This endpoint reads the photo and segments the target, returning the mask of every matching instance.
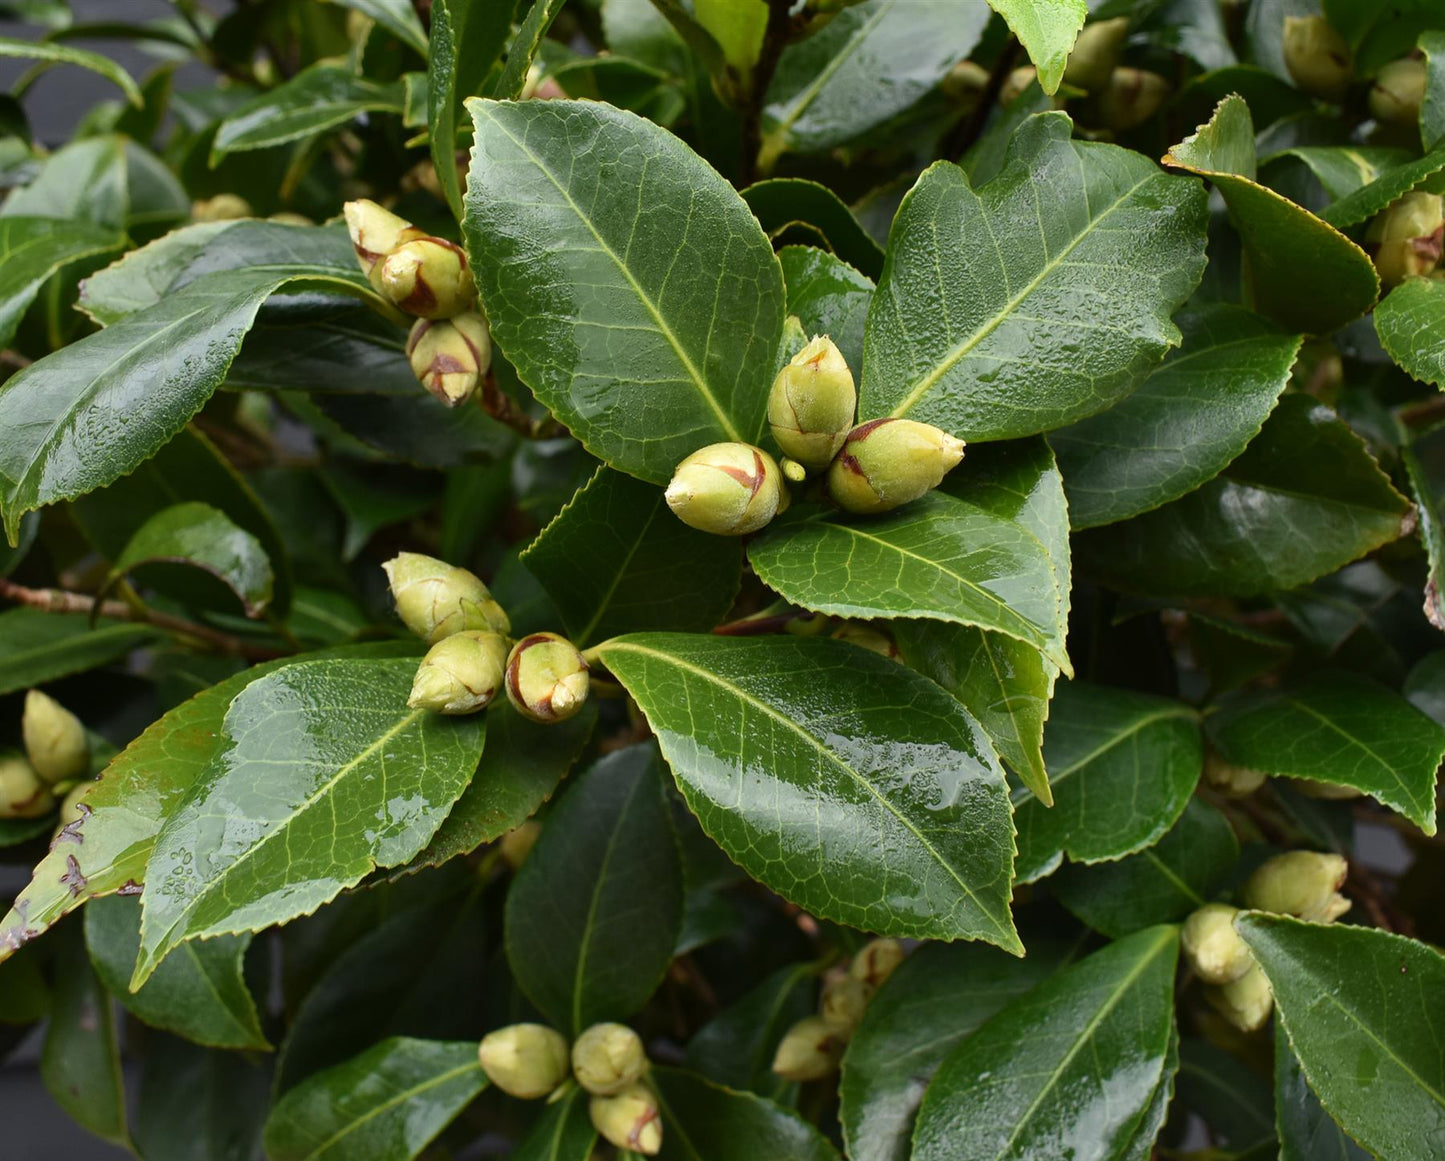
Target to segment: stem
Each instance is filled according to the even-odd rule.
[[[767,0],[769,12],[762,46],[751,76],[747,101],[742,111],[742,153],[739,184],[744,187],[753,183],[758,177],[761,144],[761,119],[767,91],[783,51],[800,25],[789,14],[790,0]],[[809,14],[805,8],[799,18],[806,18]]]
[[[960,160],[980,136],[995,105],[1005,83],[1017,60],[1020,48],[1017,40],[1011,38],[1007,46],[1001,53],[995,65],[972,113],[966,118],[959,121],[945,136],[941,144],[940,155],[956,161]]]
[[[524,438],[536,440],[556,438],[567,434],[567,428],[552,416],[536,420],[529,416],[520,404],[498,386],[494,375],[488,371],[476,396],[477,402],[481,409],[499,422],[519,432]]]
[[[711,631],[714,635],[737,636],[760,635],[784,631],[788,625],[797,621],[810,620],[822,614],[794,610],[785,613],[761,616],[752,616],[717,626]]]

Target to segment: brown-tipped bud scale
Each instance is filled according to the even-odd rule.
[[[786,1080],[803,1082],[825,1078],[836,1072],[849,1040],[848,1031],[818,1016],[809,1016],[795,1023],[780,1041],[772,1063],[772,1072]]]
[[[648,1070],[648,1060],[641,1038],[629,1027],[616,1023],[604,1023],[591,1026],[580,1035],[572,1047],[572,1070],[577,1082],[587,1091],[595,1095],[614,1095],[642,1078]]]
[[[1251,794],[1266,782],[1266,775],[1258,770],[1228,762],[1211,747],[1206,753],[1202,775],[1205,784],[1227,797],[1242,798]]]
[[[725,442],[706,446],[686,457],[678,466],[665,492],[665,499],[672,511],[685,523],[702,531],[720,535],[745,535],[763,528],[779,512],[783,491],[781,472],[772,457],[765,451],[744,443]]]
[[[857,392],[853,377],[841,352],[828,336],[819,336],[812,339],[778,374],[771,389],[768,405],[768,421],[773,435],[784,454],[809,469],[819,470],[825,467],[837,453],[853,426],[857,403]]]
[[[505,1093],[521,1099],[537,1099],[547,1095],[566,1079],[569,1067],[568,1044],[563,1036],[547,1026],[533,1023],[520,1023],[501,1028],[483,1038],[479,1046],[479,1062],[491,1082]]]
[[[1442,195],[1413,190],[1398,199],[1373,219],[1366,235],[1366,241],[1383,284],[1391,288],[1409,277],[1428,275],[1439,266],[1445,246],[1445,200]]]
[[[880,938],[871,941],[855,954],[850,963],[849,971],[852,976],[863,981],[875,990],[881,986],[903,962],[908,954],[899,940],[890,938]]]
[[[556,633],[533,633],[518,641],[506,659],[505,686],[511,705],[524,716],[539,723],[552,723],[566,720],[580,711],[590,692],[589,667],[579,651],[571,642]]]
[[[469,571],[422,554],[403,552],[382,566],[387,575],[398,615],[411,631],[431,644],[462,630],[486,629],[505,636],[511,627],[506,613],[492,597],[486,585]]]
[[[877,419],[854,428],[828,470],[827,483],[830,496],[844,510],[865,514],[887,511],[919,498],[938,485],[946,474],[963,459],[965,442],[931,425],[904,419]]]
[[[850,975],[842,975],[828,981],[823,989],[819,1005],[819,1015],[823,1020],[839,1029],[850,1038],[861,1022],[874,989],[865,982]]]
[[[1428,66],[1421,59],[1405,58],[1385,64],[1378,72],[1369,93],[1368,102],[1371,113],[1378,120],[1387,124],[1410,127],[1418,123],[1428,81]]]
[[[478,312],[470,311],[445,320],[418,319],[409,333],[406,349],[411,368],[423,386],[440,401],[451,408],[466,402],[476,391],[491,362],[491,345],[488,324]]]
[[[27,692],[21,722],[24,747],[31,766],[41,779],[51,784],[83,777],[89,770],[90,746],[84,726],[76,716],[40,690],[32,689]]]
[[[655,1155],[661,1150],[663,1130],[660,1110],[653,1094],[642,1084],[634,1083],[611,1095],[590,1097],[589,1115],[595,1129],[608,1142],[618,1148],[647,1156]]]
[[[476,297],[475,287],[465,254],[461,247],[444,239],[428,236],[404,242],[386,256],[381,265],[381,290],[391,302],[404,312],[427,319],[449,319],[472,308]]]
[[[384,293],[381,280],[381,267],[387,255],[406,241],[427,236],[424,232],[370,199],[359,199],[345,203],[343,208],[350,238],[361,269],[376,290]]]
[[[465,630],[446,637],[432,646],[418,667],[408,702],[409,706],[449,715],[470,714],[483,709],[495,699],[503,683],[509,643],[505,637],[488,630]]]

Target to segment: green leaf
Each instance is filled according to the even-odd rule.
[[[112,231],[84,222],[42,217],[0,216],[0,348],[9,345],[24,315],[47,279],[70,262],[118,248],[122,238]]]
[[[804,224],[821,234],[833,254],[872,282],[881,273],[884,251],[863,227],[846,203],[834,192],[824,185],[803,178],[789,177],[762,180],[743,189],[741,195],[770,238],[777,238],[795,225]]]
[[[38,60],[44,65],[57,64],[72,64],[100,74],[121,89],[130,103],[140,108],[144,103],[140,90],[129,74],[110,58],[101,54],[50,41],[25,41],[6,38],[0,40],[0,57]]]
[[[1280,1161],[1369,1161],[1370,1156],[1346,1135],[1324,1109],[1308,1083],[1290,1043],[1282,1022],[1276,1021],[1274,1043],[1275,1113]]]
[[[346,307],[324,317],[298,323],[276,324],[263,321],[250,331],[226,376],[225,387],[232,390],[307,391],[312,395],[349,394],[374,394],[404,397],[418,408],[426,397],[405,356],[406,332],[363,307]]]
[[[370,17],[393,34],[403,43],[414,49],[424,57],[428,51],[428,42],[415,8],[409,0],[331,0]]]
[[[1179,1097],[1181,1106],[1208,1122],[1212,1139],[1228,1147],[1233,1155],[1262,1143],[1273,1145],[1274,1116],[1270,1089],[1264,1084],[1258,1070],[1213,1043],[1193,1038],[1182,1041],[1178,1081]]]
[[[1337,29],[1353,51],[1355,67],[1361,75],[1371,75],[1382,65],[1411,51],[1422,31],[1439,27],[1439,7],[1433,0],[1394,0],[1385,10],[1370,0],[1322,0],[1321,9],[1333,27]]]
[[[1248,104],[1236,94],[1221,100],[1210,121],[1164,155],[1164,164],[1209,178],[1224,199],[1244,247],[1254,306],[1286,328],[1313,334],[1326,334],[1364,314],[1375,303],[1380,283],[1369,256],[1334,227],[1254,180],[1256,168],[1253,125]],[[1313,293],[1300,293],[1303,286],[1314,288]]]
[[[28,185],[11,193],[0,210],[0,216],[22,216],[80,220],[117,232],[124,229],[130,216],[131,200],[128,184],[128,161],[137,148],[115,134],[103,134],[70,142],[45,158],[33,180]]]
[[[260,1027],[255,1002],[244,981],[243,961],[251,936],[227,936],[185,944],[178,954],[167,959],[143,988],[133,993],[127,988],[140,946],[141,905],[137,898],[113,897],[94,900],[85,910],[85,935],[93,965],[103,984],[134,1015],[148,1025],[170,1031],[196,1043],[218,1048],[267,1050],[271,1047]]]
[[[507,49],[504,65],[501,74],[488,95],[502,101],[514,101],[519,98],[524,88],[528,73],[550,26],[561,10],[566,0],[532,0],[527,15]]]
[[[1181,338],[1168,318],[1194,289],[1203,271],[1206,198],[1196,182],[1165,174],[1143,156],[1112,145],[1072,141],[1069,117],[1051,112],[1029,118],[1015,133],[1002,171],[975,191],[959,167],[943,161],[930,167],[905,197],[890,232],[887,258],[868,323],[859,417],[902,416],[934,424],[971,441],[1031,435],[1101,411],[1131,392],[1154,363]]]
[[[602,467],[522,554],[521,561],[547,591],[563,619],[569,637],[580,647],[621,633],[640,630],[709,630],[720,622],[735,600],[741,579],[742,553],[737,541],[696,531],[679,521],[667,507],[660,488]]]
[[[101,619],[92,628],[83,617],[51,613],[31,608],[15,608],[0,614],[0,693],[8,693],[44,684],[60,677],[105,665],[124,656],[137,647],[154,641],[160,635],[149,625]]]
[[[640,744],[607,756],[573,781],[567,794],[548,815],[542,833],[507,894],[506,951],[518,985],[550,1022],[571,1037],[602,1020],[625,1020],[648,1001],[670,963],[682,917],[681,866],[664,798],[661,765],[654,747]]]
[[[1031,939],[1028,954],[1022,961],[982,946],[925,944],[911,954],[869,1003],[862,1023],[852,1039],[842,1065],[840,1116],[851,1161],[907,1161],[916,1113],[928,1081],[952,1050],[1007,1004],[1032,989],[1068,960],[1064,944]]]
[[[874,288],[872,282],[839,258],[813,247],[789,245],[779,252],[787,294],[787,313],[798,318],[806,335],[826,334],[832,337],[852,369],[861,368],[866,317]]]
[[[680,460],[704,444],[725,440],[757,441],[762,429],[782,326],[784,298],[780,267],[753,215],[728,183],[663,128],[599,104],[553,100],[515,103],[470,102],[476,130],[464,229],[494,338],[530,388],[592,452],[615,468],[654,483],[666,483]],[[536,247],[539,229],[549,242],[545,252]]]
[[[637,701],[657,736],[685,798],[705,830],[742,869],[794,903],[822,917],[881,934],[949,939],[981,938],[1017,953],[1021,950],[1009,911],[1012,838],[1001,770],[981,729],[958,703],[931,682],[890,660],[834,640],[638,634],[603,643],[595,652]]]
[[[1401,535],[1410,509],[1348,426],[1306,394],[1284,395],[1256,438],[1219,476],[1178,500],[1125,522],[1093,530],[1075,538],[1076,553],[1091,574],[1121,589],[1164,595],[1251,595],[1298,586],[1329,573]]]
[[[1015,880],[1028,883],[1057,869],[1065,854],[1074,862],[1093,863],[1118,859],[1156,843],[1171,828],[1192,796],[1202,768],[1203,755],[1195,711],[1186,704],[1121,689],[1070,682],[1057,689],[1044,739],[1044,757],[1054,798],[1053,808],[1045,808],[1026,787],[1012,793],[1018,840]]]
[[[1094,930],[1115,939],[1158,923],[1179,921],[1211,899],[1226,885],[1239,857],[1239,843],[1226,816],[1197,798],[1190,798],[1174,827],[1153,845],[1118,861],[1093,865],[1067,864],[1050,880],[1053,893],[1064,906]]]
[[[1252,912],[1237,919],[1236,926],[1270,981],[1277,1010],[1309,1084],[1331,1116],[1372,1153],[1396,1161],[1429,1161],[1445,1147],[1445,1054],[1441,1051],[1442,1000],[1445,996],[1445,959],[1424,944],[1382,931],[1337,925],[1323,926]]]
[[[1445,32],[1433,31],[1422,34],[1418,43],[1427,63],[1427,84],[1420,111],[1420,129],[1423,148],[1428,152],[1445,143]]]
[[[1356,788],[1411,819],[1428,834],[1435,833],[1435,778],[1445,750],[1445,729],[1398,694],[1358,674],[1337,673],[1311,677],[1300,684],[1237,694],[1224,699],[1206,721],[1210,739],[1227,761],[1275,775],[1312,779]]]
[[[687,1045],[687,1065],[700,1075],[716,1083],[740,1091],[750,1091],[767,1098],[783,1099],[790,1084],[772,1072],[771,1065],[780,1041],[794,1023],[815,1012],[818,970],[814,964],[800,963],[778,969],[698,1030]]]
[[[1184,495],[1210,479],[1236,458],[1257,434],[1289,380],[1290,370],[1303,340],[1301,335],[1284,333],[1251,312],[1232,306],[1218,305],[1177,319],[1185,342],[1132,394],[1109,410],[1049,435],[1065,479],[1071,527],[1081,529],[1127,519]]]
[[[253,1055],[205,1049],[173,1037],[149,1035],[140,1069],[140,1089],[134,1120],[134,1137],[138,1153],[148,1161],[249,1161],[260,1156],[261,1129],[270,1106],[269,1071]]]
[[[1135,1125],[1132,1136],[1126,1148],[1118,1154],[1119,1161],[1151,1161],[1156,1156],[1155,1145],[1160,1133],[1164,1127],[1174,1098],[1176,1076],[1180,1071],[1180,1039],[1177,1027],[1172,1028],[1163,1068],[1163,1073],[1143,1114]],[[1273,1161],[1270,1157],[1252,1159],[1254,1161]]]
[[[1111,1157],[1129,1142],[1148,1111],[1164,1070],[1173,1032],[1173,988],[1178,935],[1172,927],[1154,927],[1119,940],[1048,979],[995,1015],[950,1054],[931,1081],[918,1114],[913,1161],[1054,1156],[1062,1140],[1076,1156]]]
[[[347,122],[366,112],[401,114],[405,95],[400,82],[382,84],[357,75],[349,67],[317,62],[290,79],[250,101],[224,119],[217,129],[211,151],[212,166],[231,153],[272,147],[305,138]]]
[[[1402,450],[1402,458],[1420,522],[1420,538],[1425,549],[1429,567],[1424,591],[1423,612],[1437,629],[1445,630],[1445,611],[1441,605],[1441,587],[1445,580],[1445,464],[1445,425],[1437,424],[1430,429],[1412,434],[1410,441]]]
[[[460,103],[457,87],[458,47],[451,9],[454,0],[434,0],[430,9],[430,47],[428,56],[427,119],[431,157],[442,193],[457,221],[462,218],[463,210],[456,154],[457,127]],[[465,24],[469,5],[463,0],[460,6]]]
[[[376,868],[404,864],[428,843],[473,776],[482,750],[485,717],[449,718],[405,706],[416,665],[411,659],[299,661],[247,684],[227,710],[222,731],[226,744],[200,772],[186,800],[163,821],[147,866],[142,943],[132,986],[142,985],[166,954],[187,939],[258,930],[308,913]]]
[[[1374,313],[1375,328],[1381,343],[1391,358],[1413,378],[1445,389],[1445,285],[1434,279],[1410,278],[1388,293]]]
[[[1010,29],[1023,45],[1038,71],[1040,84],[1046,93],[1052,95],[1057,91],[1077,35],[1085,23],[1089,7],[1085,0],[989,0],[990,5],[1004,17]]]
[[[654,1068],[649,1075],[657,1094],[664,1127],[660,1161],[757,1161],[761,1158],[786,1158],[790,1161],[840,1161],[837,1153],[819,1131],[795,1113],[754,1094],[731,1091],[688,1072],[670,1068]]]
[[[1379,213],[1400,197],[1445,168],[1445,146],[1424,156],[1387,169],[1373,181],[1325,208],[1319,215],[1322,220],[1340,229],[1359,224]]]
[[[1392,147],[1348,146],[1296,146],[1271,154],[1259,162],[1261,167],[1270,167],[1282,159],[1292,158],[1302,162],[1317,179],[1330,199],[1335,201],[1346,198],[1374,182],[1386,171],[1411,158],[1410,151]],[[1328,211],[1320,217],[1330,220]]]
[[[478,1061],[475,1042],[443,1042],[398,1037],[386,1040],[355,1058],[308,1079],[282,1097],[269,1116],[264,1131],[265,1152],[270,1161],[407,1161],[415,1157],[486,1087],[487,1081]]]
[[[568,1088],[564,1096],[553,1102],[549,1102],[530,1131],[510,1154],[511,1161],[589,1161],[597,1140],[588,1109],[589,1093],[575,1085]]]

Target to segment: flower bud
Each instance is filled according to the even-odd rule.
[[[503,835],[499,841],[499,848],[503,859],[512,870],[518,870],[525,862],[541,833],[541,824],[534,819],[529,819]]]
[[[649,1156],[658,1154],[662,1143],[662,1126],[660,1110],[652,1093],[643,1085],[634,1083],[613,1095],[593,1096],[589,1103],[589,1113],[593,1126],[604,1139],[618,1148]]]
[[[1014,102],[1037,78],[1037,69],[1032,66],[1021,66],[1010,71],[1001,88],[998,100],[1000,107],[1006,107]]]
[[[920,497],[940,483],[944,475],[963,459],[964,442],[931,425],[904,419],[876,419],[853,428],[827,474],[828,492],[839,506],[854,513],[875,513],[890,510]]]
[[[849,1037],[846,1031],[818,1016],[809,1016],[795,1023],[784,1036],[777,1048],[772,1065],[772,1072],[786,1080],[802,1082],[828,1077],[836,1071],[846,1048]]]
[[[215,222],[237,220],[251,217],[255,214],[252,206],[245,198],[233,193],[222,193],[210,198],[197,200],[192,203],[191,212],[193,222]]]
[[[648,1061],[642,1041],[634,1030],[617,1022],[592,1025],[579,1036],[572,1048],[572,1067],[575,1078],[582,1087],[594,1095],[614,1095],[642,1078],[648,1068]]]
[[[819,1006],[819,1015],[824,1021],[840,1030],[849,1039],[861,1022],[874,989],[862,980],[847,975],[829,981],[824,987]]]
[[[1286,16],[1283,27],[1283,54],[1287,70],[1299,89],[1311,95],[1331,99],[1341,95],[1351,76],[1351,54],[1347,44],[1322,15]]]
[[[1230,1023],[1244,1033],[1253,1032],[1263,1026],[1269,1018],[1273,1004],[1272,991],[1263,970],[1255,964],[1237,979],[1220,986],[1205,988],[1205,995],[1212,1006]]]
[[[1186,920],[1181,931],[1181,943],[1184,954],[1194,972],[1206,983],[1220,985],[1234,981],[1250,970],[1254,963],[1250,950],[1233,927],[1233,919],[1239,913],[1236,908],[1223,904],[1211,903],[1198,908]]]
[[[490,366],[491,346],[487,323],[479,313],[469,311],[448,320],[418,319],[410,331],[406,348],[411,367],[418,380],[441,402],[452,407],[458,406],[472,396]]]
[[[587,700],[590,687],[588,665],[572,642],[554,633],[535,633],[522,638],[512,649],[506,661],[505,684],[508,697],[515,709],[525,717],[541,723],[561,722],[576,714]]]
[[[1428,79],[1428,67],[1423,61],[1411,57],[1391,62],[1381,67],[1369,92],[1368,103],[1372,115],[1382,123],[1410,127],[1418,123]]]
[[[812,339],[778,374],[771,390],[768,405],[768,421],[774,437],[784,454],[806,467],[817,470],[825,467],[838,451],[853,426],[857,403],[857,393],[853,377],[842,354],[829,337],[819,336]]]
[[[35,772],[45,781],[52,784],[85,776],[89,769],[90,745],[83,725],[76,716],[40,690],[31,688],[26,696],[22,718],[22,734],[27,757]]]
[[[421,554],[403,552],[382,566],[387,575],[398,615],[411,631],[431,644],[461,630],[486,629],[504,635],[511,629],[507,614],[492,597],[486,585],[469,571]]]
[[[479,1044],[479,1062],[492,1084],[508,1094],[523,1099],[536,1099],[547,1095],[566,1079],[568,1072],[568,1044],[556,1030],[537,1023],[520,1023],[490,1032]]]
[[[1382,283],[1389,288],[1412,276],[1430,274],[1439,264],[1442,257],[1442,243],[1445,239],[1445,215],[1441,208],[1445,201],[1440,195],[1415,190],[1399,198],[1373,220],[1365,235]]]
[[[0,818],[38,818],[54,808],[54,796],[50,788],[36,773],[28,761],[16,754],[0,755]]]
[[[485,708],[496,696],[502,684],[508,651],[508,640],[499,634],[486,630],[467,630],[447,636],[432,646],[418,667],[408,702],[408,706],[449,715],[469,714]]]
[[[1107,82],[1118,64],[1129,22],[1127,16],[1089,23],[1079,33],[1068,58],[1063,78],[1064,83],[1091,93],[1101,89]]]
[[[894,640],[887,633],[862,623],[844,621],[831,632],[830,637],[851,643],[896,661],[900,656],[900,652]]]
[[[967,59],[957,63],[944,78],[940,85],[943,93],[950,101],[967,106],[975,105],[987,87],[990,77],[989,71],[976,62]]]
[[[779,511],[783,490],[780,471],[772,457],[760,449],[747,444],[730,442],[709,445],[689,455],[678,466],[665,492],[665,498],[672,511],[685,523],[702,531],[723,535],[744,535],[764,527]]]
[[[1157,73],[1130,67],[1121,67],[1113,70],[1098,95],[1096,109],[1100,122],[1106,127],[1117,132],[1127,131],[1144,123],[1160,108],[1171,91],[1170,83]]]
[[[371,200],[359,199],[345,203],[343,207],[351,241],[361,268],[376,291],[384,293],[381,278],[382,262],[391,252],[404,242],[426,236],[424,232]]]
[[[1235,765],[1226,761],[1211,747],[1206,752],[1202,775],[1204,782],[1210,787],[1229,798],[1241,798],[1252,794],[1265,782],[1266,776],[1263,772],[1247,767]]]
[[[444,239],[428,236],[404,242],[386,256],[381,265],[381,291],[402,311],[428,319],[449,319],[471,308],[477,294],[464,252],[460,247]]]
[[[1241,897],[1249,907],[1272,913],[1290,915],[1309,922],[1330,923],[1348,911],[1351,903],[1338,892],[1347,875],[1348,865],[1342,856],[1309,851],[1294,851],[1272,857],[1257,868],[1244,885]]]
[[[274,223],[307,227],[314,226],[315,222],[304,215],[291,211],[279,211],[268,216],[266,220]]]
[[[903,962],[907,954],[903,946],[897,939],[881,938],[872,941],[863,947],[852,959],[849,970],[851,976],[864,982],[876,991]]]

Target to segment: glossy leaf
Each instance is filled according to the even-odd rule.
[[[14,608],[0,614],[0,693],[7,693],[43,684],[69,674],[95,668],[122,658],[133,649],[156,640],[158,632],[148,625],[101,619],[92,628],[83,617],[50,613],[30,608]]]
[[[62,956],[57,968],[53,999],[41,1054],[40,1073],[52,1098],[71,1118],[93,1134],[122,1146],[128,1141],[125,1095],[114,1010],[111,1000],[93,971],[78,930],[61,939]]]
[[[470,102],[476,132],[464,230],[495,340],[531,389],[594,454],[616,468],[654,483],[666,483],[680,459],[705,444],[722,440],[756,441],[761,430],[783,319],[783,286],[777,261],[755,218],[728,184],[669,133],[631,115],[596,104],[553,100],[515,103]],[[539,235],[550,243],[539,252]]]
[[[1058,88],[1077,35],[1085,23],[1089,8],[1085,0],[989,0],[990,5],[1003,16],[1014,34],[1023,45],[1038,71],[1040,84],[1046,93],[1053,94]]]
[[[1439,10],[1432,0],[1397,0],[1386,10],[1366,0],[1322,0],[1321,9],[1351,48],[1357,68],[1366,76],[1387,62],[1410,51],[1423,30],[1439,27]]]
[[[415,9],[409,0],[332,0],[370,17],[410,47],[425,57],[428,48],[426,35],[422,28]]]
[[[571,1086],[561,1098],[548,1104],[530,1131],[510,1154],[512,1161],[589,1161],[597,1140],[588,1109],[590,1095],[578,1086]]]
[[[1093,863],[1118,859],[1158,842],[1171,827],[1189,801],[1201,772],[1203,756],[1195,710],[1183,703],[1118,689],[1072,682],[1057,689],[1044,739],[1044,757],[1054,798],[1053,808],[1046,808],[1024,787],[1012,794],[1018,838],[1017,881],[1030,883],[1057,868],[1066,854],[1072,862]]]
[[[51,41],[32,41],[5,38],[0,40],[0,57],[31,59],[47,64],[67,64],[79,66],[101,75],[121,89],[131,104],[139,107],[145,104],[139,88],[129,74],[110,58],[98,53]]]
[[[874,288],[871,282],[846,263],[827,252],[811,247],[789,245],[779,252],[787,294],[787,314],[798,317],[806,335],[827,334],[835,341],[851,369],[861,368],[865,323]]]
[[[164,821],[147,865],[142,947],[132,985],[143,984],[167,953],[189,938],[257,930],[309,913],[375,868],[404,864],[426,845],[472,778],[482,751],[485,717],[449,718],[405,706],[416,665],[409,660],[332,660],[295,663],[256,679],[230,703],[222,730],[227,743],[201,771],[185,802]]]
[[[1309,1084],[1331,1116],[1373,1154],[1401,1161],[1427,1161],[1445,1148],[1445,1060],[1440,1041],[1445,993],[1445,959],[1424,944],[1381,931],[1339,925],[1325,926],[1251,912],[1235,923],[1271,983],[1277,1010]]]
[[[751,1093],[737,1092],[713,1084],[689,1072],[670,1068],[656,1068],[648,1075],[656,1090],[664,1128],[660,1161],[756,1161],[760,1158],[787,1158],[791,1161],[839,1161],[838,1154],[817,1129],[793,1112]]]
[[[386,1040],[361,1055],[314,1076],[284,1095],[270,1114],[263,1135],[269,1161],[372,1161],[383,1156],[390,1161],[411,1161],[487,1086],[474,1043],[419,1040],[399,1037]]]
[[[1236,1155],[1259,1145],[1272,1150],[1274,1120],[1272,1094],[1257,1069],[1231,1052],[1208,1041],[1190,1038],[1181,1043],[1178,1083],[1180,1104],[1191,1112],[1204,1118],[1210,1127],[1212,1138]]]
[[[827,186],[803,178],[789,177],[765,179],[743,189],[741,195],[770,237],[776,238],[793,226],[803,224],[820,233],[832,253],[871,281],[881,273],[884,254],[882,249],[867,232],[844,201]]]
[[[1321,219],[1340,229],[1357,225],[1366,221],[1382,211],[1399,198],[1445,168],[1445,146],[1423,156],[1387,169],[1371,182],[1328,206],[1320,214]]]
[[[1419,40],[1419,47],[1427,63],[1427,83],[1420,110],[1420,128],[1422,144],[1427,151],[1432,150],[1445,143],[1445,32],[1433,31],[1422,35]]]
[[[930,422],[968,440],[1004,439],[1052,429],[1104,409],[1133,391],[1149,368],[1181,338],[1168,318],[1196,287],[1203,269],[1205,198],[1197,183],[1165,174],[1141,155],[1114,146],[1070,140],[1071,123],[1065,115],[1048,113],[1029,118],[1014,135],[1002,171],[975,191],[960,168],[948,162],[932,165],[903,200],[889,237],[888,254],[868,322],[859,414],[862,420],[888,415]]]
[[[1393,360],[1414,378],[1445,389],[1445,286],[1435,279],[1411,278],[1389,292],[1374,313],[1375,327],[1382,346]]]
[[[1077,1157],[1109,1157],[1129,1143],[1140,1120],[1146,1116],[1163,1073],[1173,1033],[1173,986],[1178,937],[1174,928],[1155,926],[1115,942],[1047,980],[988,1020],[949,1055],[930,1082],[918,1115],[914,1161],[1050,1156],[1063,1140]]]
[[[733,604],[741,580],[742,554],[737,541],[700,532],[682,523],[666,506],[661,488],[602,467],[522,554],[521,561],[551,595],[571,640],[580,647],[625,632],[643,630],[709,630],[720,622]]]
[[[217,129],[211,153],[213,163],[231,153],[272,147],[300,139],[348,122],[363,113],[372,111],[400,114],[404,102],[401,84],[382,84],[357,75],[350,68],[320,62],[305,69],[287,81],[255,98],[227,117]]]
[[[1133,393],[1109,410],[1049,435],[1065,479],[1071,527],[1081,529],[1126,519],[1180,497],[1210,479],[1237,457],[1258,433],[1286,385],[1303,336],[1285,333],[1248,311],[1230,306],[1218,306],[1178,318],[1185,341]]]
[[[1308,1083],[1281,1022],[1275,1023],[1274,1065],[1275,1087],[1275,1112],[1280,1161],[1369,1161],[1370,1156],[1345,1134],[1324,1109]]]
[[[1445,611],[1441,604],[1445,570],[1445,426],[1437,425],[1415,434],[1401,453],[1420,522],[1420,537],[1428,562],[1428,573],[1424,589],[1423,610],[1428,620],[1438,629],[1445,630]]]
[[[1321,146],[1295,146],[1270,155],[1260,162],[1261,167],[1267,168],[1284,159],[1295,159],[1303,163],[1318,181],[1329,199],[1336,201],[1346,198],[1374,182],[1386,171],[1411,158],[1410,151],[1389,147]],[[1320,215],[1328,221],[1329,209]]]
[[[156,1035],[147,1038],[133,1128],[137,1152],[148,1161],[252,1161],[260,1156],[261,1131],[270,1102],[268,1058],[227,1051],[205,1049],[176,1038]]]
[[[815,966],[803,962],[777,970],[698,1030],[687,1044],[687,1065],[698,1074],[718,1084],[770,1098],[782,1098],[790,1083],[772,1072],[771,1065],[779,1043],[795,1022],[814,1013],[818,997]]]
[[[1224,700],[1206,721],[1211,741],[1228,761],[1272,774],[1311,779],[1354,787],[1407,816],[1429,834],[1435,833],[1435,778],[1445,750],[1445,729],[1392,690],[1354,673],[1313,676],[1300,684],[1234,695]]]
[[[980,938],[1016,952],[1021,949],[1008,911],[1012,844],[1001,771],[982,731],[956,701],[928,680],[883,657],[832,640],[639,634],[608,641],[598,648],[599,658],[628,689],[647,717],[689,805],[705,830],[742,868],[787,899],[823,917],[882,934],[950,939]]]
[[[22,318],[47,279],[68,263],[117,248],[121,240],[115,232],[84,222],[40,217],[0,216],[0,347],[9,345]]]
[[[564,0],[533,0],[525,18],[509,45],[501,74],[492,88],[490,95],[500,100],[509,101],[518,99],[523,91],[529,70],[550,26],[563,7]]]
[[[292,324],[260,323],[248,335],[227,374],[225,386],[231,390],[307,391],[315,395],[346,394],[373,394],[405,397],[413,404],[422,401],[421,388],[405,357],[406,332],[363,307],[338,309],[327,317]]]

